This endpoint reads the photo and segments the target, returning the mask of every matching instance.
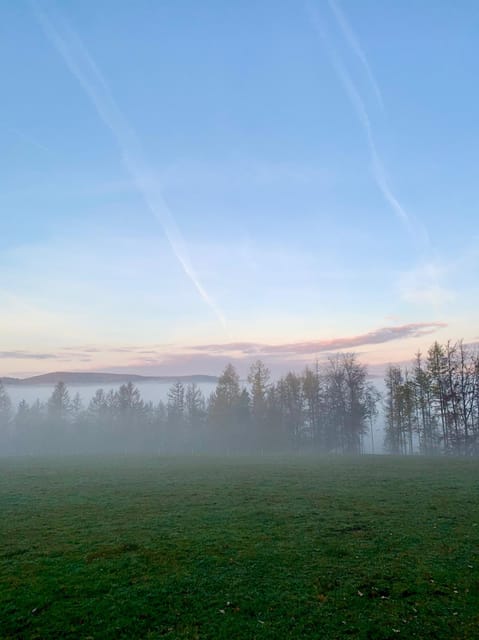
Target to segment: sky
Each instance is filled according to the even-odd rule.
[[[405,362],[436,340],[478,340],[479,300],[478,292],[479,110],[479,4],[473,1],[309,0],[216,1],[22,0],[0,4],[0,74],[2,78],[0,129],[0,376],[23,376],[59,370],[130,372],[151,375],[216,374],[230,361],[244,374],[251,361],[261,357],[277,375],[306,366],[339,350],[356,352],[374,371],[391,362]]]

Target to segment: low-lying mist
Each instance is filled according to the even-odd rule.
[[[178,381],[171,385],[164,400],[154,403],[143,398],[138,387],[129,382],[116,389],[97,389],[86,406],[79,392],[73,396],[65,383],[58,382],[46,402],[36,400],[30,403],[22,399],[14,411],[7,391],[3,388],[0,392],[1,452],[8,455],[36,455],[98,453],[144,453],[167,454],[221,453],[226,454],[310,450],[360,454],[364,449],[364,437],[372,427],[377,413],[378,393],[368,380],[367,368],[352,354],[332,358],[324,371],[308,368],[300,375],[291,372],[276,382],[271,381],[269,371],[262,361],[254,362],[244,385],[233,365],[228,365],[223,371],[214,390],[207,397],[198,384]]]
[[[384,379],[385,393],[381,395],[368,376],[367,367],[353,354],[338,354],[320,367],[307,368],[300,374],[292,372],[273,382],[268,369],[259,359],[251,367],[244,385],[232,364],[227,365],[209,396],[195,383],[185,384],[179,379],[169,387],[165,398],[157,402],[145,400],[137,386],[129,382],[115,389],[97,389],[86,405],[79,393],[73,395],[64,382],[58,382],[47,400],[28,402],[23,398],[14,409],[7,390],[0,384],[0,455],[96,454],[101,453],[196,454],[200,453],[239,454],[305,451],[346,454],[389,452],[395,454],[434,454],[477,455],[479,451],[479,354],[461,343],[434,344],[424,358],[418,353],[411,367],[389,366]]]

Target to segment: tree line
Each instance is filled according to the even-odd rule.
[[[384,449],[391,454],[432,454],[479,455],[479,352],[461,342],[432,345],[424,356],[419,352],[410,366],[390,365],[385,373],[385,393],[381,395],[370,381],[367,368],[354,354],[337,354],[322,366],[308,367],[300,374],[291,372],[274,382],[264,362],[258,360],[251,367],[246,381],[242,382],[233,364],[227,365],[219,377],[215,390],[207,398],[196,384],[185,385],[178,380],[169,388],[166,400],[155,404],[143,400],[138,388],[130,382],[108,392],[98,389],[86,407],[78,393],[72,397],[64,382],[57,383],[48,401],[29,404],[23,400],[14,409],[5,388],[0,384],[0,454],[109,453],[240,453],[310,451],[356,454],[374,450],[374,426],[379,414],[384,422]]]
[[[410,367],[390,366],[386,373],[385,383],[386,389],[384,405],[385,419],[385,443],[387,451],[397,454],[423,453],[428,454],[441,453],[461,455],[479,455],[479,352],[461,341],[454,343],[450,341],[443,345],[436,342],[429,348],[424,357],[419,351]]]
[[[273,382],[268,369],[260,359],[251,366],[247,379],[244,384],[232,364],[227,365],[219,378],[215,389],[207,399],[198,386],[177,381],[169,388],[166,400],[155,404],[143,400],[138,388],[130,382],[122,385],[115,391],[98,390],[85,407],[78,393],[73,398],[64,382],[58,382],[46,404],[39,401],[29,404],[22,400],[14,410],[5,388],[0,385],[0,451],[9,454],[32,454],[118,452],[192,453],[196,452],[243,453],[309,450],[343,453],[362,453],[365,435],[371,430],[378,412],[379,395],[369,380],[366,366],[359,362],[355,354],[340,354],[333,357],[322,367],[307,368],[300,374],[292,372]]]

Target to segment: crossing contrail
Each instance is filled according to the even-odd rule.
[[[135,132],[121,111],[114,98],[103,75],[76,32],[63,20],[57,14],[54,18],[41,9],[37,1],[32,0],[31,4],[46,36],[60,54],[72,75],[76,78],[91,101],[101,119],[110,131],[119,148],[123,163],[151,213],[160,222],[173,252],[184,272],[190,280],[202,299],[214,313],[222,325],[226,325],[225,316],[201,283],[192,265],[184,238],[164,198],[161,187],[153,175],[144,157],[140,142]]]
[[[46,152],[49,154],[56,154],[51,148],[39,141],[35,138],[21,130],[7,125],[5,128],[20,139],[41,151]]]

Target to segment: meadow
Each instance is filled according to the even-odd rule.
[[[126,458],[2,459],[0,463],[0,639],[42,639],[75,638],[86,639],[310,639],[358,638],[375,640],[397,638],[475,639],[479,637],[479,463],[473,459],[364,457],[351,458],[300,456],[253,458]]]

